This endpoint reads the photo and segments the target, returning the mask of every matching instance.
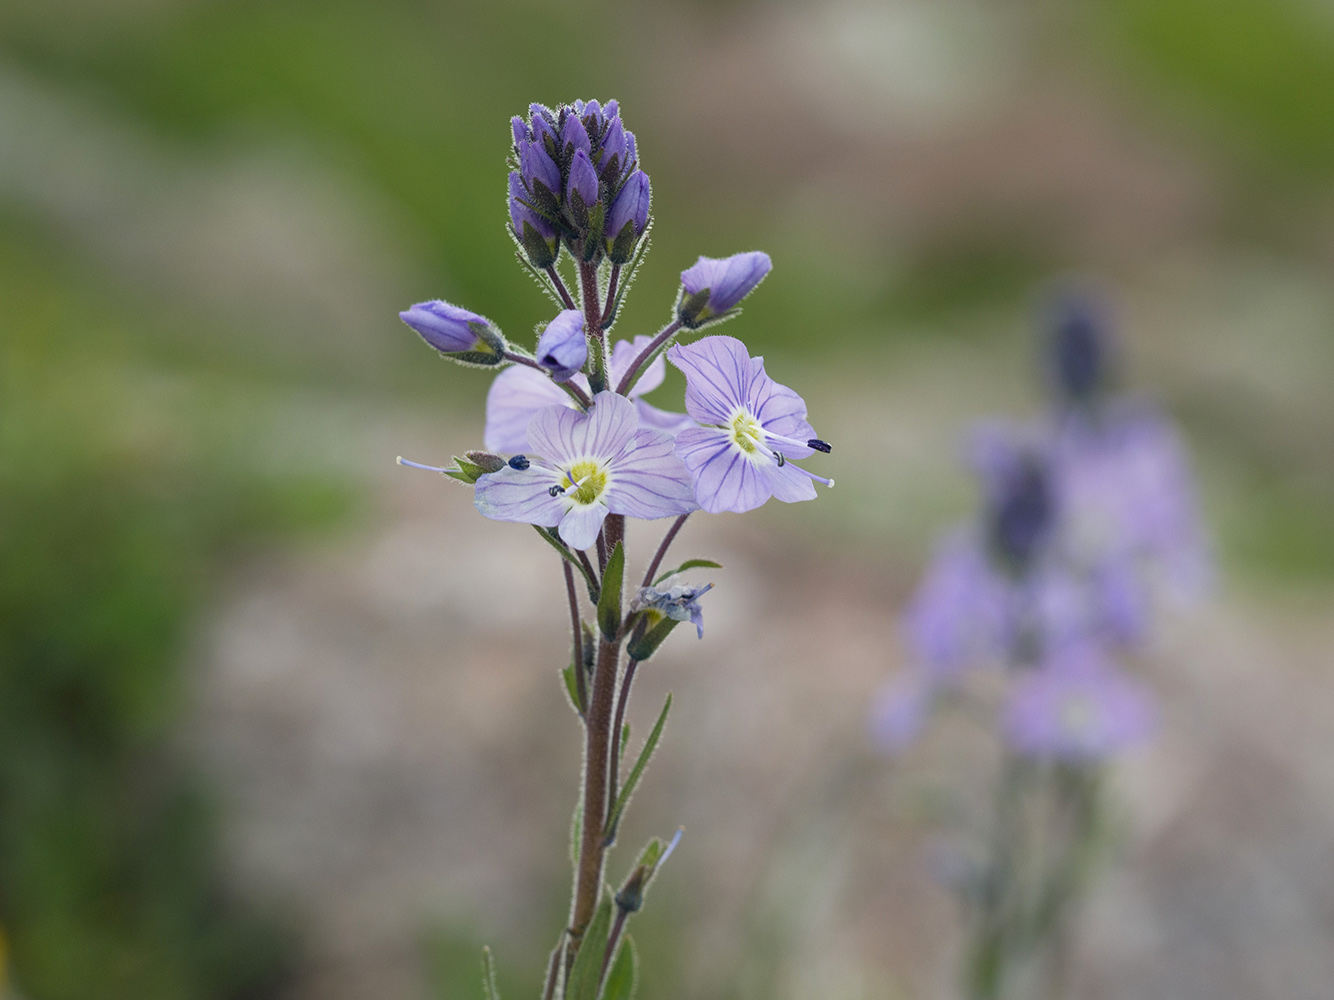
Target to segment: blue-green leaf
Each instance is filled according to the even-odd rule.
[[[632,938],[627,933],[619,947],[608,974],[600,1000],[633,1000],[637,985],[638,967],[637,951]]]
[[[607,822],[603,838],[608,841],[613,840],[620,819],[661,737],[672,702],[672,696],[669,692],[660,714],[641,751],[637,760],[617,798]]]
[[[718,569],[722,568],[721,564],[707,559],[692,559],[686,561],[676,568],[660,575],[651,582],[654,586],[668,578],[693,568],[713,568]]]
[[[611,922],[612,902],[609,897],[604,896],[596,911],[595,915],[583,937],[570,972],[565,995],[566,1000],[597,1000],[602,975],[603,961],[610,932]]]
[[[609,556],[602,577],[601,593],[598,602],[598,623],[604,637],[608,642],[615,641],[622,625],[621,614],[622,588],[624,571],[624,546],[618,541]]]

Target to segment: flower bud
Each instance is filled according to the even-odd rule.
[[[509,203],[511,219],[515,236],[523,247],[529,259],[536,268],[547,268],[555,263],[559,248],[558,232],[548,221],[530,207],[532,203],[518,171],[511,171],[509,177]]]
[[[583,151],[586,157],[591,156],[592,150],[591,143],[587,131],[581,118],[577,111],[573,111],[566,116],[561,138],[562,149],[572,146],[575,151]]]
[[[619,175],[628,161],[626,155],[628,149],[625,130],[620,118],[616,116],[611,121],[605,133],[602,137],[598,163],[599,170],[611,176],[607,179],[613,179]]]
[[[606,247],[609,258],[616,264],[624,264],[629,261],[638,240],[647,225],[650,202],[650,185],[648,175],[638,170],[631,175],[613,201],[606,226]]]
[[[577,149],[572,159],[566,193],[567,200],[573,205],[576,193],[582,201],[585,211],[598,201],[599,189],[598,178],[588,154],[582,149]]]
[[[550,322],[539,338],[537,349],[537,361],[550,371],[554,381],[564,382],[582,369],[587,359],[587,340],[583,329],[585,320],[580,310],[564,310]]]
[[[525,140],[518,145],[523,182],[528,189],[533,190],[535,182],[540,182],[551,194],[558,194],[560,190],[560,170],[538,141]]]
[[[682,289],[678,302],[678,315],[683,325],[689,328],[696,328],[730,310],[749,294],[768,274],[772,265],[769,256],[763,252],[757,251],[737,254],[724,259],[715,259],[701,256],[694,266],[681,273]]]
[[[1068,402],[1080,403],[1090,401],[1103,390],[1112,377],[1114,364],[1113,319],[1111,305],[1093,289],[1071,287],[1058,294],[1050,307],[1049,323],[1048,364],[1051,382],[1057,396]]]
[[[459,360],[476,364],[498,364],[503,359],[504,341],[498,329],[485,317],[439,299],[417,304],[399,314],[401,319],[424,339],[432,347]]]

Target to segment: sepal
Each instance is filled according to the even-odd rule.
[[[657,619],[639,638],[632,638],[627,651],[630,658],[642,662],[650,658],[675,627],[681,623],[677,620],[667,617],[656,611],[648,611],[643,613],[646,621]]]

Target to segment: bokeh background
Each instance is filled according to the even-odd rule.
[[[1165,701],[1162,735],[1116,768],[1119,844],[1079,927],[1074,991],[1079,998],[1327,999],[1334,971],[1334,287],[1334,7],[1323,0],[900,0],[773,3],[579,0],[6,0],[0,7],[0,920],[18,993],[36,1000],[478,997],[479,944],[498,951],[505,996],[530,996],[567,901],[564,839],[576,788],[579,733],[560,690],[565,611],[555,559],[529,532],[476,517],[467,491],[393,465],[395,454],[433,461],[479,443],[486,376],[439,362],[395,317],[408,303],[441,296],[487,314],[516,336],[551,312],[514,260],[503,209],[508,118],[531,102],[617,96],[654,184],[655,242],[617,332],[651,332],[668,316],[678,272],[698,255],[766,248],[775,271],[727,332],[745,338],[776,378],[805,391],[839,485],[816,502],[691,521],[678,552],[721,559],[703,644],[679,636],[642,676],[631,718],[642,729],[671,689],[675,715],[622,839],[687,830],[639,925],[645,1000],[948,997],[956,914],[928,871],[935,782],[951,753],[930,744],[899,762],[876,757],[865,734],[869,698],[903,661],[895,619],[938,533],[975,502],[959,463],[959,438],[977,417],[1038,411],[1035,308],[1053,276],[1091,273],[1117,288],[1131,381],[1183,421],[1220,563],[1220,588],[1209,605],[1169,616],[1143,666]]]

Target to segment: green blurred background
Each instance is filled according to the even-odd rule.
[[[436,664],[441,703],[490,706],[493,735],[375,752],[397,782],[439,768],[442,801],[407,827],[446,829],[485,802],[532,838],[497,837],[476,879],[386,874],[356,917],[342,920],[327,903],[358,893],[353,873],[440,843],[349,838],[328,873],[301,862],[303,829],[343,829],[336,803],[356,794],[291,765],[299,733],[358,747],[356,715],[394,675],[358,676],[336,725],[308,730],[316,688],[214,683],[218,647],[250,638],[272,656],[274,635],[247,627],[254,604],[323,608],[290,619],[351,664],[391,659],[406,626],[389,612],[342,632],[319,588],[356,607],[358,566],[382,566],[412,604],[412,526],[468,518],[467,499],[423,478],[406,487],[389,464],[400,450],[427,461],[478,442],[485,376],[439,363],[395,318],[409,303],[439,296],[485,313],[519,337],[550,310],[513,258],[503,199],[508,118],[532,102],[617,96],[653,181],[654,243],[619,329],[647,333],[667,317],[678,273],[699,255],[768,249],[776,270],[734,326],[781,381],[809,390],[816,426],[836,444],[838,489],[812,504],[721,521],[708,537],[792,588],[749,614],[799,616],[802,588],[834,580],[884,639],[848,688],[866,692],[892,668],[893,616],[937,531],[971,503],[952,444],[972,417],[1037,409],[1032,319],[1044,282],[1068,272],[1097,274],[1119,289],[1134,380],[1174,409],[1194,447],[1228,588],[1201,636],[1245,620],[1255,649],[1283,661],[1267,636],[1297,637],[1291,671],[1274,671],[1272,720],[1293,699],[1329,722],[1329,598],[1334,592],[1334,285],[1334,6],[1312,0],[811,3],[387,0],[7,0],[0,8],[0,917],[16,988],[32,1000],[474,995],[477,941],[508,944],[506,996],[527,996],[564,903],[559,840],[577,757],[563,716],[549,723],[560,764],[526,777],[539,737],[486,741],[513,718],[515,702],[450,681],[451,655]],[[647,997],[924,996],[941,962],[867,938],[860,973],[818,983],[776,962],[793,927],[764,919],[762,877],[737,890],[741,976],[686,927],[709,907],[685,858],[646,951]],[[418,656],[455,642],[520,663],[530,647],[491,643],[492,628],[533,629],[533,649],[560,637],[560,618],[473,614],[450,587],[418,607]],[[1164,971],[1179,995],[1297,997],[1327,969],[1290,955],[1258,986]],[[648,807],[665,828],[711,773],[683,752],[662,765],[665,801]],[[1330,777],[1304,767],[1330,748],[1319,741],[1260,755],[1295,783],[1302,816]],[[772,806],[799,849],[831,807],[795,794]],[[862,753],[856,703],[824,719],[832,762]],[[447,545],[431,564],[478,587],[507,588],[508,573],[452,564]],[[516,853],[534,872],[515,903],[488,897]],[[401,789],[359,806],[385,825],[421,805]],[[472,744],[489,762],[465,795],[445,787]],[[1322,883],[1305,922],[1327,941],[1334,891]],[[300,821],[270,809],[293,789],[316,789]],[[1094,974],[1087,996],[1133,996],[1136,985]],[[1292,854],[1300,863],[1334,824],[1326,815]],[[558,703],[552,695],[522,694],[535,719]],[[699,723],[678,705],[677,740]],[[460,615],[450,632],[432,599]]]

